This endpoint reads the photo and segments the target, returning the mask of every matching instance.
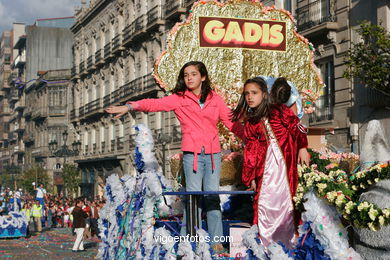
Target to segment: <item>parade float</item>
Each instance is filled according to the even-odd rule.
[[[368,228],[375,231],[390,224],[390,210],[359,199],[361,194],[375,184],[390,177],[390,166],[386,163],[375,163],[367,169],[360,169],[360,158],[353,154],[336,154],[328,150],[312,151],[311,166],[299,168],[299,186],[294,201],[303,213],[295,248],[289,250],[282,244],[274,242],[266,249],[259,241],[257,226],[248,227],[241,237],[240,244],[245,250],[237,255],[215,255],[209,244],[202,239],[198,243],[165,238],[178,236],[181,223],[179,216],[183,209],[180,198],[163,196],[164,192],[174,191],[180,187],[180,180],[172,182],[163,175],[153,152],[154,140],[147,126],[137,125],[135,157],[136,176],[126,175],[122,177],[115,175],[108,176],[105,188],[106,205],[101,210],[99,222],[101,241],[98,255],[100,259],[212,259],[263,259],[332,259],[358,260],[362,258],[350,245],[350,229]],[[301,95],[303,108],[306,113],[313,112],[315,103],[323,86],[313,62],[313,46],[296,32],[294,20],[289,12],[272,7],[265,7],[256,1],[232,0],[225,3],[214,1],[199,1],[194,4],[186,21],[175,25],[169,34],[167,48],[156,61],[154,76],[159,85],[168,93],[174,87],[178,72],[183,64],[191,60],[198,60],[206,63],[215,90],[224,97],[229,106],[234,107],[238,100],[243,83],[246,79],[261,75],[276,77],[282,76],[288,78],[297,88]],[[223,184],[234,190],[240,171],[240,151],[237,140],[233,140],[227,131],[221,127],[221,143],[231,150],[224,155],[225,167],[221,174]],[[221,204],[224,211],[240,211],[240,206],[230,197],[226,197]],[[181,154],[171,157],[172,170],[176,179],[180,179]],[[207,232],[200,227],[196,232],[200,238],[208,236]],[[171,219],[161,226],[156,223],[167,217]]]
[[[0,216],[0,238],[5,238],[22,237],[26,236],[27,232],[28,223],[27,219],[21,212],[15,211],[11,211],[6,215],[4,215]]]

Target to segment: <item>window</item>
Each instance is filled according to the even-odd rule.
[[[320,96],[316,103],[316,109],[314,113],[310,115],[309,122],[316,122],[326,120],[332,120],[334,115],[333,110],[335,102],[335,98],[334,67],[333,60],[327,60],[325,61],[319,62],[316,64],[320,71],[321,76],[324,82],[325,86],[322,91]]]

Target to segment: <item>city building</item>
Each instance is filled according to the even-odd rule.
[[[0,87],[1,89],[0,102],[0,170],[1,174],[12,174],[13,178],[17,180],[18,176],[13,176],[21,173],[23,162],[23,145],[20,140],[20,134],[22,134],[23,126],[23,122],[19,116],[19,109],[23,109],[23,100],[18,102],[20,94],[18,89],[15,89],[12,85],[12,80],[18,72],[19,68],[14,69],[14,60],[17,60],[17,65],[23,67],[26,58],[13,48],[20,37],[25,34],[25,25],[20,23],[13,23],[11,31],[4,31],[1,38],[0,61]],[[15,111],[15,104],[17,109]]]
[[[64,69],[60,70],[41,71],[38,79],[34,80],[32,84],[25,88],[26,109],[24,111],[23,116],[25,119],[25,132],[23,136],[23,141],[25,145],[26,157],[25,155],[26,166],[39,165],[46,169],[53,185],[54,193],[61,193],[63,184],[62,167],[67,158],[52,156],[54,152],[64,145],[69,145],[73,141],[72,136],[67,140],[63,140],[63,134],[69,130],[67,107],[69,102],[67,93],[68,93],[70,74],[70,69]],[[51,152],[49,143],[55,141],[56,145]]]
[[[40,164],[49,171],[49,177],[53,179],[53,167],[45,161],[49,155],[45,151],[49,144],[48,135],[55,137],[54,131],[60,131],[68,126],[66,104],[66,90],[69,79],[70,69],[72,65],[72,52],[73,38],[71,32],[65,25],[73,24],[73,17],[66,18],[38,19],[34,25],[15,24],[12,32],[11,47],[13,51],[10,61],[7,82],[3,81],[2,88],[4,93],[3,108],[8,114],[2,111],[3,126],[9,129],[8,134],[1,147],[1,164],[19,168],[19,173],[35,164]],[[42,135],[42,129],[50,130],[46,135]],[[61,80],[58,86],[51,83]],[[60,98],[60,106],[55,102]],[[32,104],[32,100],[41,102]],[[65,72],[58,72],[58,70],[65,70]],[[57,126],[58,130],[52,130]],[[47,108],[42,105],[49,105]]]
[[[111,105],[118,105],[130,100],[135,100],[147,97],[160,97],[164,94],[155,83],[151,73],[156,58],[165,48],[167,31],[184,16],[194,1],[141,1],[134,2],[124,1],[103,1],[91,1],[88,6],[83,6],[76,14],[76,23],[71,29],[75,37],[74,53],[73,84],[71,92],[73,108],[70,113],[70,119],[75,127],[75,132],[81,141],[83,149],[79,157],[75,160],[82,171],[82,193],[88,195],[102,194],[105,178],[112,173],[122,174],[135,172],[133,156],[135,129],[131,127],[137,123],[145,123],[152,129],[156,140],[168,135],[172,137],[168,144],[163,146],[160,142],[156,142],[156,154],[160,164],[168,165],[166,158],[162,158],[162,149],[166,149],[172,152],[179,151],[181,138],[178,123],[173,113],[136,113],[136,119],[129,114],[120,120],[104,114],[103,109]]]

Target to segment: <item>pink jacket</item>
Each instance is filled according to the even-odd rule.
[[[203,146],[206,154],[217,153],[221,151],[220,147],[217,123],[221,120],[229,130],[233,132],[239,137],[243,137],[243,126],[239,123],[233,123],[231,120],[231,111],[226,105],[221,97],[214,91],[208,96],[202,109],[198,102],[198,98],[191,92],[187,90],[182,97],[176,94],[157,99],[145,99],[133,102],[134,101],[127,102],[132,105],[134,110],[147,112],[174,111],[180,123],[182,131],[182,150],[195,153],[194,162],[194,170],[197,171],[197,153],[201,152]]]

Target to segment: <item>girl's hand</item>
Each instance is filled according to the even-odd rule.
[[[111,106],[107,108],[106,107],[105,112],[106,112],[110,114],[116,114],[115,118],[119,118],[121,117],[128,112],[129,112],[129,110],[127,106]]]
[[[300,164],[304,164],[308,166],[309,166],[310,160],[310,154],[308,152],[306,148],[301,148],[298,153],[298,163]]]
[[[246,190],[249,191],[256,191],[256,184],[255,180],[252,180],[250,184],[250,187]]]

